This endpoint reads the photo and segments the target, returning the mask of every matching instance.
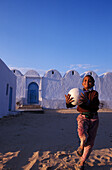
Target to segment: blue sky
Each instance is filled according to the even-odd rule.
[[[99,75],[105,72],[112,71],[112,0],[0,0],[0,58],[10,67],[14,67],[20,69],[24,72],[28,69],[35,69],[41,74],[48,70],[53,69],[57,70],[63,74],[67,71],[73,69],[79,72],[79,74],[83,73],[89,70],[95,71]]]

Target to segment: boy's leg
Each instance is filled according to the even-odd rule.
[[[85,162],[88,158],[90,154],[92,151],[92,146],[90,145],[88,145],[84,147],[84,149],[83,154],[81,158],[81,162]]]
[[[80,114],[77,119],[78,125],[78,133],[80,140],[81,144],[80,142],[80,147],[83,148],[84,148],[85,144],[86,144],[88,137],[88,132],[89,124],[89,120],[84,117],[84,116]]]
[[[90,122],[90,127],[88,133],[88,139],[86,145],[84,147],[84,151],[82,156],[81,159],[82,162],[86,162],[85,161],[89,156],[92,150],[92,148],[94,145],[94,143],[97,131],[99,123],[99,119],[98,118],[96,119],[91,119]]]
[[[77,118],[78,128],[78,135],[80,139],[80,145],[77,151],[77,153],[80,157],[81,156],[83,156],[86,143],[87,143],[88,137],[89,122],[89,119],[85,118],[85,116],[80,114]],[[86,161],[83,161],[82,157],[81,158],[81,159],[79,163],[77,165],[77,169],[83,169],[84,167],[84,162]]]

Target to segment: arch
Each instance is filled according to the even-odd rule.
[[[40,77],[40,76],[38,72],[34,70],[31,70],[27,71],[24,75],[28,77]]]
[[[75,76],[80,77],[79,73],[77,71],[73,70],[68,70],[63,77],[64,78],[68,78],[69,77],[73,78],[74,76],[77,77]]]
[[[11,71],[17,76],[23,76],[23,75],[20,71],[16,69],[12,69]]]
[[[28,89],[28,104],[38,104],[39,102],[39,86],[34,82],[33,82],[29,84]]]
[[[50,69],[52,70],[48,70],[45,74],[44,77],[50,78],[53,79],[51,78],[56,79],[61,79],[62,77],[60,73],[56,70],[54,69]]]
[[[107,72],[105,73],[104,73],[98,77],[103,78],[112,77],[112,72]]]
[[[81,78],[78,72],[74,70],[71,70],[67,71],[63,77],[63,79],[65,90],[65,94],[67,94],[68,93],[70,89],[75,88],[81,87]]]
[[[88,72],[83,72],[85,73],[81,74],[81,78],[83,78],[87,75],[91,75],[95,80],[96,76],[98,79],[98,75],[93,71],[86,71]]]

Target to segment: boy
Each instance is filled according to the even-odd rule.
[[[81,94],[80,98],[79,99],[77,109],[80,113],[77,118],[78,128],[78,134],[81,142],[79,147],[77,150],[77,154],[81,157],[80,162],[75,169],[80,170],[84,169],[84,164],[86,160],[89,156],[92,150],[92,148],[94,144],[94,142],[96,135],[99,122],[98,114],[97,112],[99,108],[98,106],[99,106],[98,92],[94,90],[93,91],[94,82],[95,82],[92,76],[90,75],[86,75],[84,78],[82,83],[83,87],[84,94]],[[72,97],[71,99],[69,94],[67,95],[65,95],[67,108],[72,107],[74,107],[74,105],[72,105],[73,98]]]

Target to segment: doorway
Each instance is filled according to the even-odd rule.
[[[39,98],[38,100],[39,96],[39,87],[36,83],[32,82],[34,83],[30,83],[28,87],[28,104],[38,104],[39,102]]]

